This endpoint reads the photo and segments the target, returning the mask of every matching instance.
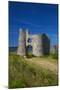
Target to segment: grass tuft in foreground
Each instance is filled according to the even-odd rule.
[[[17,88],[28,87],[32,87],[47,86],[51,86],[55,85],[53,86],[58,85],[57,75],[51,71],[44,69],[43,68],[39,66],[37,67],[34,65],[26,61],[25,58],[14,54],[10,54],[9,57],[9,88]]]

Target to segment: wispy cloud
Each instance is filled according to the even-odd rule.
[[[40,28],[44,25],[40,25],[30,22],[32,21],[23,20],[19,19],[21,20],[15,18],[14,20],[13,18],[14,22],[18,22],[19,24],[23,23],[22,24],[33,26],[39,28]]]

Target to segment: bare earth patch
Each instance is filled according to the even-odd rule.
[[[49,70],[55,73],[56,75],[58,71],[58,65],[56,61],[55,63],[51,62],[48,58],[43,59],[45,58],[35,58],[37,57],[29,59],[26,58],[26,60],[30,63],[34,64],[38,66],[42,66],[41,67]],[[48,59],[48,60],[47,61],[47,59]]]

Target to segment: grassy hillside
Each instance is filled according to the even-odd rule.
[[[31,63],[29,62],[27,58],[27,60],[24,58],[14,54],[10,54],[9,57],[9,88],[13,88],[28,87],[33,87],[33,86],[35,87],[39,86],[37,87],[42,86],[52,86],[50,85],[54,86],[52,85],[58,85],[58,78],[56,73],[48,69],[41,67],[41,65],[37,65],[33,63],[35,62]]]

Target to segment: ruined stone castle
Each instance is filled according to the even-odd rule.
[[[31,51],[34,56],[39,56],[48,55],[50,52],[50,40],[46,34],[35,34],[31,35],[27,29],[23,30],[25,29],[20,29],[19,32],[19,40],[18,47],[17,54],[22,56],[26,56],[29,51]]]

